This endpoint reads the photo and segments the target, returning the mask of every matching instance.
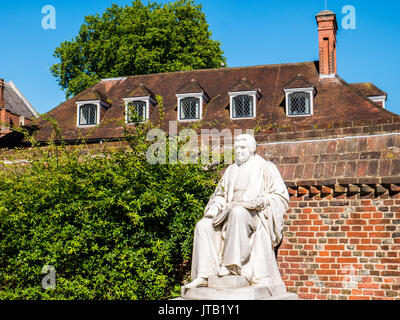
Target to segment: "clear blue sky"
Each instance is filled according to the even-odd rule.
[[[0,0],[0,16],[2,29],[0,35],[0,78],[13,81],[40,114],[47,112],[65,100],[65,95],[49,71],[50,66],[57,62],[53,56],[54,49],[62,42],[71,39],[77,34],[85,15],[101,13],[113,2],[123,6],[132,2],[127,0],[45,0],[18,0],[10,1]],[[249,0],[245,1],[231,0],[195,0],[202,5],[214,38],[221,42],[229,67],[296,62],[318,60],[318,46],[316,21],[314,15],[325,9],[325,0],[296,1],[292,0]],[[337,1],[328,0],[328,8],[337,14],[339,27],[337,48],[338,64],[338,73],[346,82],[372,82],[388,93],[387,109],[400,115],[399,73],[400,69],[400,2],[393,0],[372,1],[358,0]],[[56,30],[43,30],[41,24],[44,15],[40,12],[44,5],[53,5],[56,9]],[[352,5],[356,10],[356,29],[342,29],[341,24],[343,16],[342,8],[346,5]]]

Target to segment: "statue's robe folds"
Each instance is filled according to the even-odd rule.
[[[258,155],[254,155],[245,163],[239,166],[235,163],[227,168],[219,184],[206,207],[205,212],[212,206],[217,206],[218,214],[213,218],[204,218],[197,223],[194,238],[192,265],[192,280],[198,277],[207,278],[212,275],[217,275],[222,265],[227,267],[235,273],[243,276],[253,285],[262,285],[270,288],[283,283],[279,272],[275,256],[274,247],[278,245],[282,238],[283,218],[289,206],[289,197],[287,189],[277,168],[273,163],[265,160]],[[259,203],[252,210],[240,203]]]

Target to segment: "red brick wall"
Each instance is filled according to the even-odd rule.
[[[8,111],[4,109],[0,110],[0,136],[2,136],[5,134],[9,133],[8,125],[10,121],[10,115],[9,111]]]
[[[358,299],[400,299],[400,133],[393,133],[363,136],[348,136],[335,139],[308,140],[293,142],[266,143],[259,146],[257,152],[277,165],[288,188],[290,196],[290,208],[285,218],[284,239],[278,251],[278,263],[281,273],[289,291],[297,292],[302,299],[340,299],[347,300]]]
[[[400,299],[400,194],[385,194],[378,197],[372,196],[364,197],[359,195],[345,196],[340,199],[331,197],[323,198],[319,195],[314,197],[304,196],[299,197],[295,195],[291,197],[290,208],[286,216],[283,241],[278,252],[278,264],[284,280],[289,291],[298,293],[301,298],[306,299],[365,300],[376,299]]]

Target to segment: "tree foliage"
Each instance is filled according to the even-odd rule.
[[[81,27],[78,35],[71,41],[65,41],[56,49],[54,56],[61,61],[51,67],[52,74],[57,78],[60,85],[66,92],[66,96],[70,97],[82,91],[104,78],[143,74],[157,73],[208,68],[219,68],[225,61],[219,42],[212,39],[205,15],[202,11],[201,5],[196,5],[193,0],[178,0],[172,3],[162,5],[150,1],[146,6],[139,0],[134,0],[131,6],[122,7],[114,4],[101,15],[93,15],[85,17],[85,22]]]
[[[24,154],[30,165],[13,165],[0,172],[0,299],[163,299],[178,296],[182,280],[189,274],[194,225],[203,214],[204,207],[215,187],[219,168],[205,167],[201,164],[150,164],[145,156],[149,143],[145,140],[148,123],[132,128],[125,127],[125,138],[129,143],[129,148],[125,150],[86,152],[88,146],[83,145],[74,148],[52,143],[47,147],[34,147]],[[41,283],[44,276],[41,272],[44,265],[54,266],[56,273],[56,288],[52,290],[43,290]]]

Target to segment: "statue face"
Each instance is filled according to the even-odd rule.
[[[240,165],[248,161],[252,154],[249,149],[249,147],[246,141],[244,140],[239,140],[237,141],[236,141],[234,146],[235,156],[235,162],[239,165]]]

